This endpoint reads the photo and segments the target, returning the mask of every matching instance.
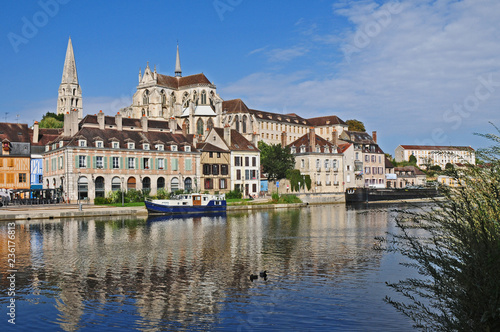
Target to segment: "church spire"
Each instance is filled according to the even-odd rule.
[[[180,61],[179,48],[177,44],[176,64],[175,69],[175,76],[178,77],[182,77],[182,73]]]
[[[64,65],[62,79],[62,83],[78,84],[78,80],[76,66],[73,49],[71,40],[71,36],[69,38]]]

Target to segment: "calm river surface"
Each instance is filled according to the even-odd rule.
[[[405,278],[410,272],[398,264],[400,257],[373,249],[374,238],[395,230],[393,209],[400,206],[373,205],[369,208],[347,208],[342,205],[327,205],[280,211],[267,211],[188,218],[175,218],[159,220],[129,219],[55,220],[16,222],[16,232],[15,329],[19,331],[130,330],[152,331],[173,330],[281,331],[285,330],[308,331],[407,331],[412,329],[409,320],[382,301],[385,295],[393,295],[384,282]],[[10,302],[7,258],[8,224],[3,222],[0,226],[1,307],[0,330],[9,330],[13,327],[8,323],[7,306]],[[248,276],[267,269],[268,278],[251,281]]]

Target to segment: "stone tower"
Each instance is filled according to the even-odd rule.
[[[80,85],[79,85],[73,49],[70,36],[68,43],[64,65],[62,79],[58,93],[57,114],[65,114],[75,109],[78,111],[78,119],[82,119],[83,112],[82,103],[82,93]]]

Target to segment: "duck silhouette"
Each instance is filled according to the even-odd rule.
[[[265,270],[259,273],[260,277],[266,279],[267,277],[267,270]]]
[[[252,281],[258,279],[258,276],[253,274],[251,274],[250,277],[250,281],[254,282]]]

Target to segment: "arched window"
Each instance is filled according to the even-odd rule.
[[[179,179],[177,177],[173,177],[175,178],[172,178],[171,183],[171,191],[174,192],[179,189]]]
[[[112,191],[117,191],[121,189],[121,182],[120,178],[116,176],[112,178]]]
[[[189,133],[190,133],[190,125],[189,120],[185,119],[187,120],[184,120],[184,124],[186,127],[186,132]]]
[[[151,189],[151,179],[149,177],[145,177],[144,179],[143,177],[142,183],[142,187],[143,191],[150,191]]]
[[[145,110],[143,108],[142,110],[142,116],[145,116],[146,114]]]
[[[161,90],[161,101],[162,105],[166,105],[167,101],[167,98],[164,90]]]
[[[207,97],[206,92],[204,89],[201,94],[201,103],[202,105],[206,105],[207,103]]]
[[[234,129],[239,132],[240,129],[239,124],[239,117],[237,116],[236,115],[234,119],[235,127]]]
[[[77,95],[76,94],[76,89],[73,89],[73,96]]]
[[[95,197],[105,197],[105,182],[103,177],[101,176],[100,176],[95,179]]]
[[[210,117],[207,122],[207,126],[210,131],[214,126],[214,125],[213,121]]]
[[[203,135],[204,133],[204,124],[202,119],[200,119],[202,118],[198,119],[197,124],[197,134],[199,135]]]
[[[165,179],[163,177],[159,177],[157,180],[157,189],[161,189],[165,188]]]
[[[147,90],[146,89],[143,95],[143,104],[145,105],[149,104],[149,91]]]
[[[78,105],[78,99],[76,99],[75,102],[75,107],[79,106]]]
[[[187,177],[184,182],[184,190],[188,192],[191,192],[192,190],[192,179],[188,177]]]
[[[242,132],[245,133],[247,132],[247,116],[245,115],[243,116],[242,125]]]
[[[78,180],[78,199],[83,200],[81,199],[86,199],[88,196],[88,180],[85,176],[81,176]]]

